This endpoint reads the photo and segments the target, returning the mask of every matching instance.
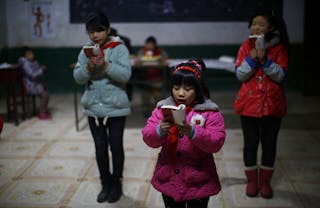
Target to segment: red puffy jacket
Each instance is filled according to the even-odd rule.
[[[255,117],[271,116],[278,117],[283,117],[286,113],[287,106],[285,93],[282,84],[282,80],[274,80],[265,70],[261,65],[254,69],[250,69],[249,64],[245,63],[250,55],[251,47],[248,40],[242,44],[239,50],[236,62],[236,71],[239,66],[246,67],[251,70],[248,74],[249,77],[243,80],[234,103],[234,109],[236,114]],[[282,72],[287,71],[288,65],[288,55],[286,47],[282,43],[277,43],[266,48],[268,60],[268,62],[273,64],[273,67],[281,70]]]

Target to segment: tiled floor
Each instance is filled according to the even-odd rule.
[[[153,169],[158,150],[149,148],[143,143],[140,132],[145,120],[142,114],[138,99],[132,101],[133,113],[128,119],[124,138],[125,152],[126,156],[123,187],[124,195],[119,202],[112,204],[105,203],[101,204],[96,202],[96,196],[100,189],[97,169],[94,157],[94,147],[85,119],[80,122],[81,131],[77,132],[74,123],[73,94],[51,94],[50,107],[54,119],[47,121],[40,121],[35,117],[24,121],[18,126],[14,126],[12,122],[5,122],[0,142],[0,208],[7,207],[75,208],[108,207],[143,208],[159,208],[163,207],[161,196],[150,184]],[[272,183],[276,195],[273,199],[267,200],[260,197],[249,198],[244,194],[245,184],[245,177],[243,172],[242,153],[242,135],[237,116],[234,116],[232,109],[232,99],[235,92],[219,92],[212,95],[220,106],[225,117],[227,132],[226,143],[220,152],[215,155],[217,165],[223,190],[216,196],[210,199],[209,208],[263,208],[267,207],[286,208],[315,208],[320,206],[320,109],[320,97],[303,97],[296,93],[290,93],[288,97],[289,103],[288,116],[284,119],[282,128],[279,135],[278,150],[275,172]],[[5,105],[1,102],[0,112],[4,113]]]

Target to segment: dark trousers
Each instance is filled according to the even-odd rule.
[[[162,195],[165,206],[165,208],[207,208],[208,203],[209,201],[209,197],[200,199],[187,200],[187,201],[176,202],[170,197],[163,194]]]
[[[281,123],[281,118],[271,117],[265,117],[259,118],[244,116],[240,116],[244,139],[244,146],[243,157],[245,166],[253,166],[257,165],[257,152],[260,141],[261,143],[262,151],[261,166],[273,167],[275,162],[276,154],[277,138]]]
[[[124,163],[124,156],[123,137],[125,122],[126,117],[112,117],[108,118],[106,124],[103,124],[103,118],[98,118],[99,125],[96,124],[94,117],[88,117],[89,127],[95,143],[96,159],[98,167],[102,181],[102,183],[104,179],[110,178],[111,174],[110,171],[109,158],[109,154],[108,150],[110,145],[112,157],[113,177],[121,178],[123,173]]]

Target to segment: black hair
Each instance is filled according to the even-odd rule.
[[[155,37],[153,36],[149,36],[145,41],[145,43],[154,43],[152,44],[157,45],[157,41]]]
[[[255,13],[255,14],[251,16],[248,27],[249,28],[251,27],[253,19],[258,16],[262,16],[262,17],[266,18],[270,25],[270,26],[274,28],[274,30],[265,35],[265,38],[267,42],[276,36],[279,36],[281,42],[288,48],[290,43],[289,44],[289,39],[287,29],[285,22],[283,18],[279,16],[277,16],[273,10],[260,10]]]
[[[175,70],[176,69],[180,67],[183,66],[191,67],[196,70],[199,71],[199,69],[196,65],[195,65],[189,62],[194,61],[196,61],[202,68],[200,71],[202,71],[200,77],[197,77],[192,71],[183,69],[178,70],[173,72],[172,76],[170,90],[171,88],[171,94],[173,97],[172,90],[174,85],[181,85],[183,84],[193,86],[195,89],[196,96],[195,101],[197,103],[203,103],[206,99],[210,98],[210,94],[208,88],[205,83],[203,79],[203,73],[206,69],[204,62],[200,59],[190,59],[185,62],[175,66]]]
[[[110,27],[110,23],[107,17],[107,16],[102,13],[98,12],[99,13],[90,13],[87,18],[86,23],[86,30],[89,31],[100,32],[106,30]]]
[[[116,29],[112,27],[110,27],[110,31],[109,35],[114,36],[118,36],[118,33]]]
[[[25,56],[28,51],[33,51],[33,49],[32,48],[28,46],[24,46],[22,49],[22,56]]]

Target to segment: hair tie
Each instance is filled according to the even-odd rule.
[[[199,70],[203,70],[202,66],[195,60],[187,60],[182,63],[188,63],[196,66]]]
[[[180,66],[176,68],[175,71],[175,72],[181,70],[185,70],[190,71],[198,78],[202,77],[201,76],[200,72],[192,67],[190,66]]]

